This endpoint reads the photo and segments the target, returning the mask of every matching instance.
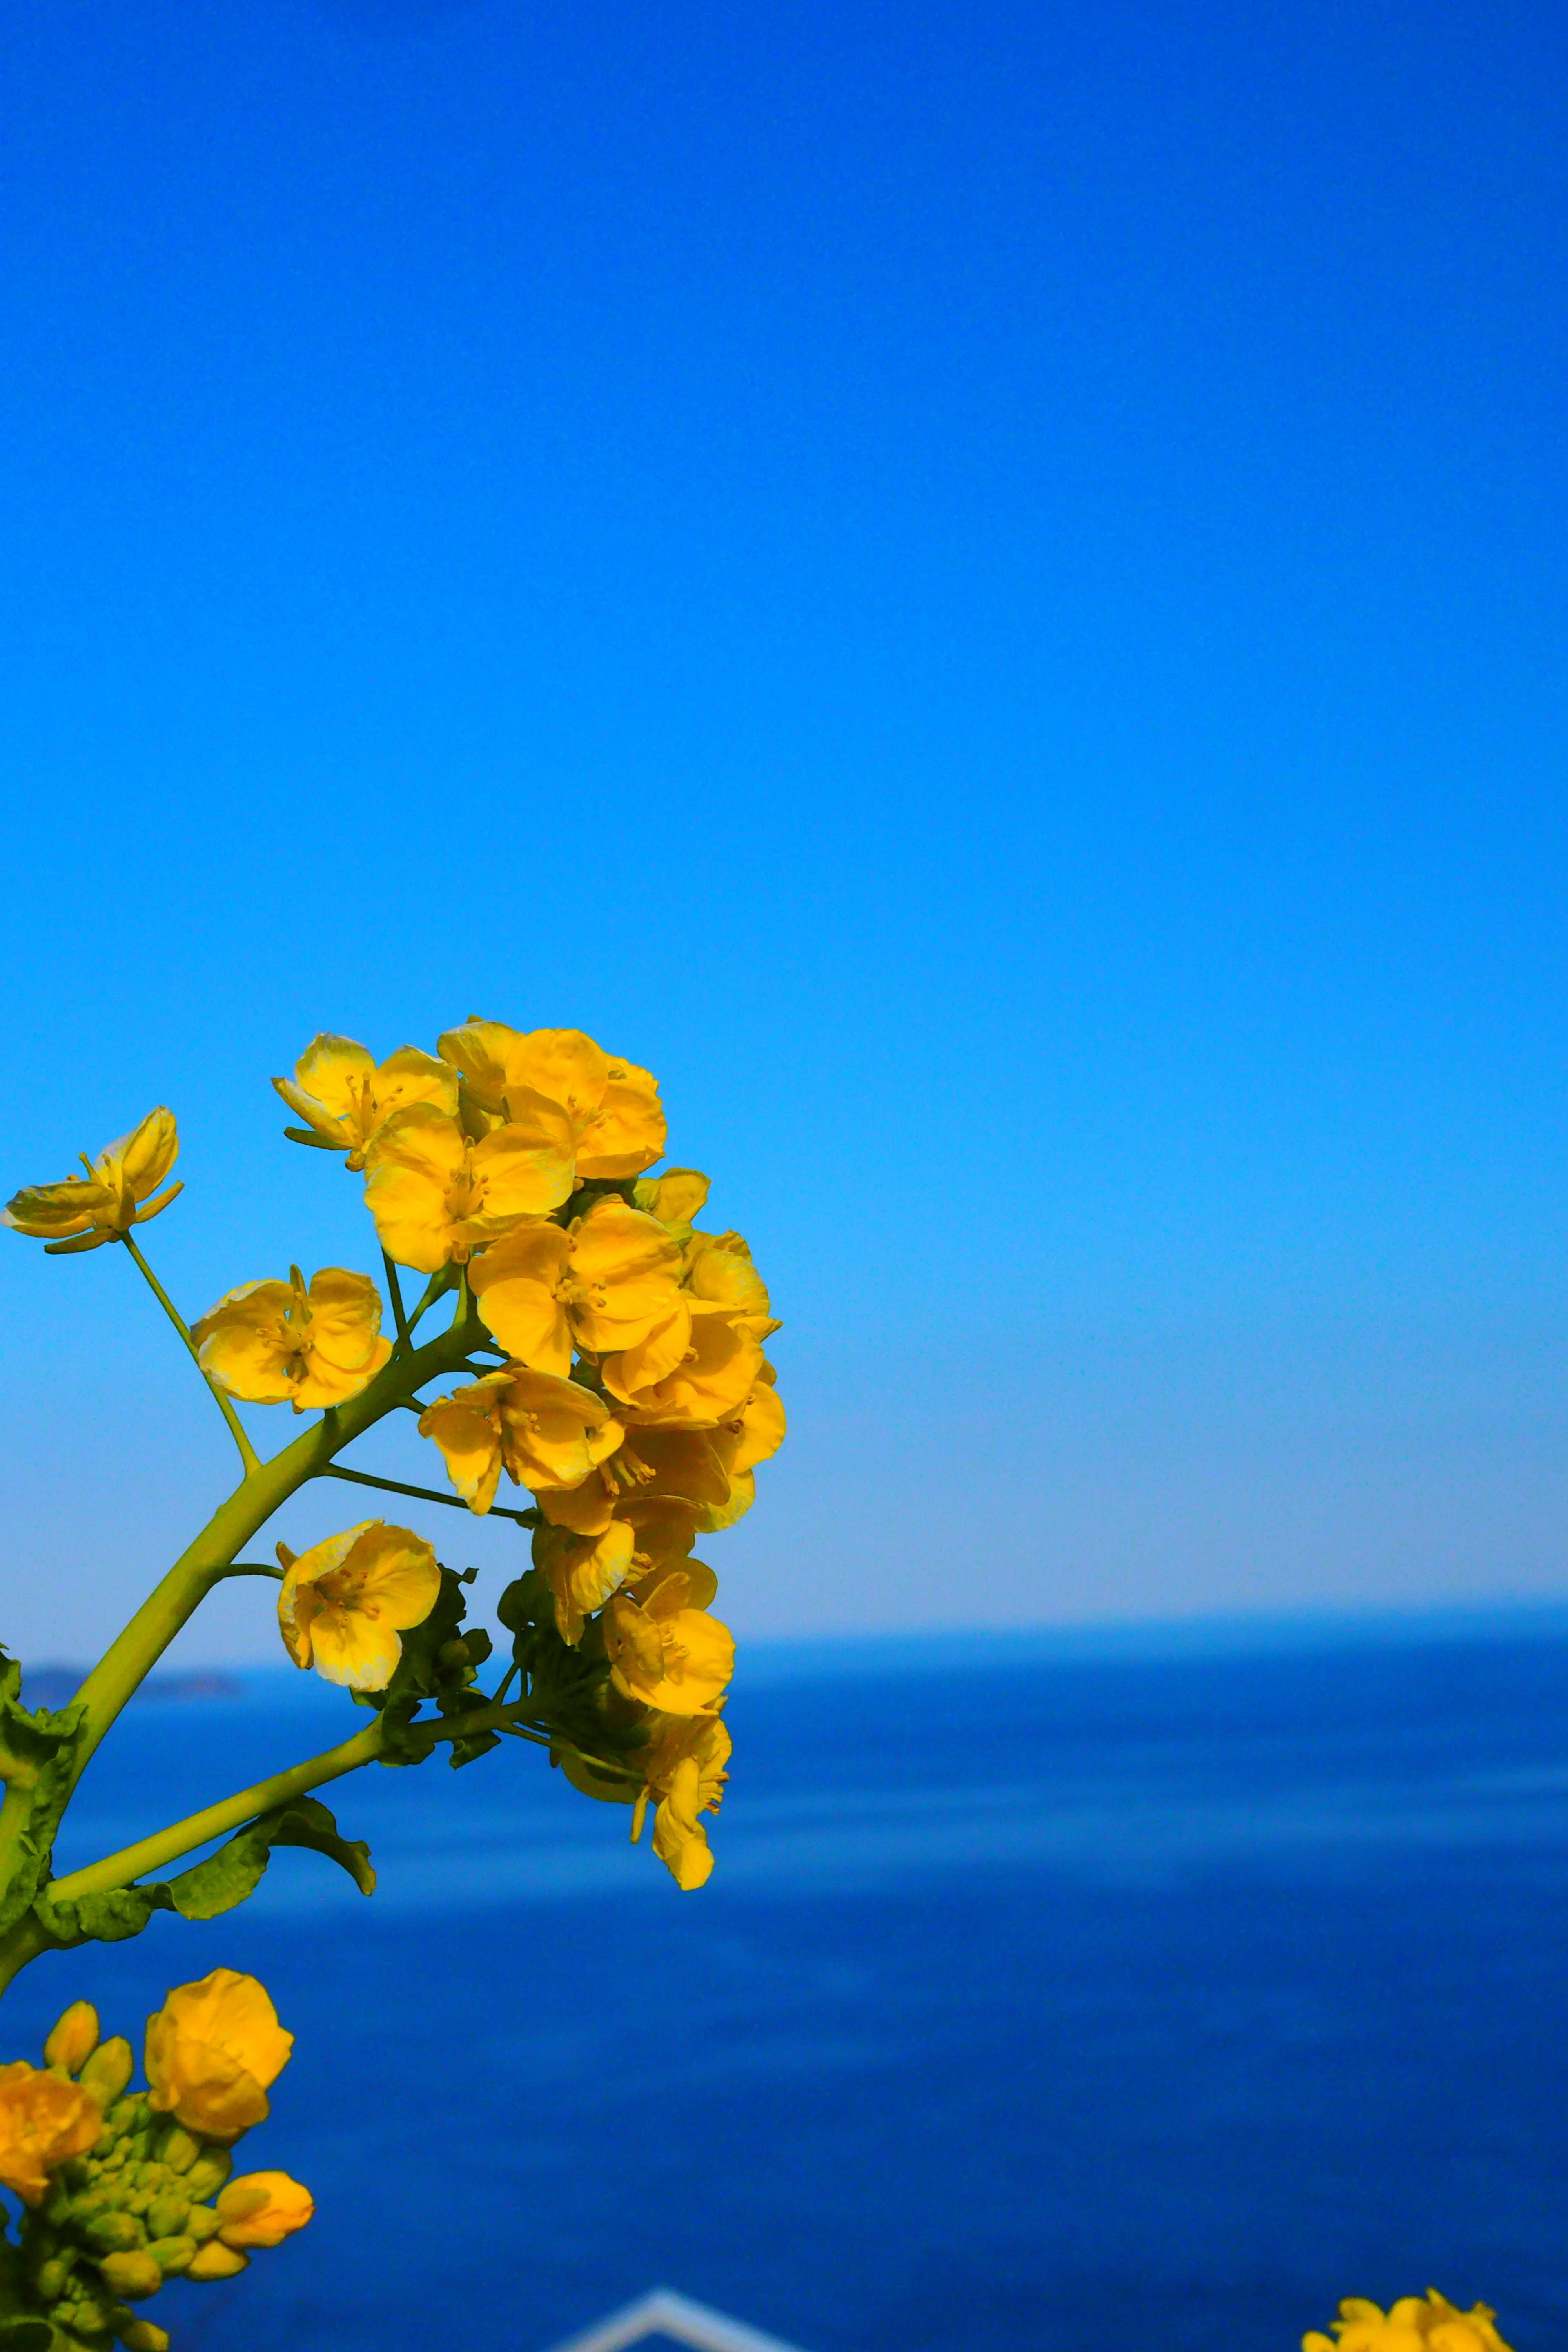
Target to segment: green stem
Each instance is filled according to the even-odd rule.
[[[129,1232],[120,1237],[179,1334],[226,1422],[248,1475],[259,1469],[259,1461],[230,1400],[212,1382],[200,1364],[199,1352],[188,1328]]]
[[[474,1335],[455,1319],[453,1326],[407,1357],[391,1360],[359,1395],[326,1412],[283,1451],[251,1472],[217,1511],[140,1608],[87,1678],[78,1695],[86,1706],[73,1772],[72,1785],[133,1693],[213,1586],[220,1581],[245,1545],[298,1488],[326,1467],[334,1454],[371,1427],[408,1393],[459,1364]]]
[[[50,1940],[35,1916],[30,1912],[18,1920],[0,1946],[0,1992],[4,1991],[24,1967],[49,1948]]]
[[[399,1345],[405,1349],[409,1335],[409,1328],[403,1301],[396,1267],[389,1254],[384,1249],[382,1254],[397,1328]]]
[[[279,1567],[273,1567],[259,1563],[237,1562],[230,1565],[221,1572],[225,1580],[233,1577],[258,1577],[282,1581],[286,1572]]]
[[[468,1510],[469,1506],[459,1497],[442,1494],[437,1491],[332,1465],[315,1474],[406,1496],[458,1509]],[[538,1524],[538,1515],[533,1512],[519,1512],[493,1506],[488,1516],[510,1518],[531,1529]]]
[[[81,1870],[52,1883],[47,1891],[50,1901],[69,1900],[122,1886],[304,1793],[374,1760],[382,1744],[383,1727],[379,1718],[353,1738],[321,1755],[272,1776]]]

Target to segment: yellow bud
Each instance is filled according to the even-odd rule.
[[[82,2065],[79,2078],[82,2088],[102,2106],[107,2106],[123,2094],[133,2070],[133,2061],[130,2044],[124,2038],[117,2036],[98,2045]]]
[[[101,2260],[100,2267],[105,2284],[114,2295],[129,2301],[144,2299],[157,2292],[163,2284],[163,2273],[156,2258],[145,2249],[110,2252]]]
[[[45,2063],[61,2068],[75,2076],[99,2042],[100,2022],[96,2011],[85,2000],[77,2000],[60,2016],[44,2044]]]
[[[184,2273],[189,2279],[210,2282],[237,2275],[248,2263],[248,2255],[230,2248],[216,2237],[201,2247]]]
[[[132,2323],[121,2330],[119,2340],[125,2352],[168,2352],[170,2338],[168,2333],[150,2321],[139,2320]]]

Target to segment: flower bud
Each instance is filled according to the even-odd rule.
[[[178,2175],[187,2173],[201,2152],[201,2144],[182,2126],[174,2125],[165,2133],[160,2146],[161,2160]]]
[[[188,2196],[178,2189],[163,2189],[155,2195],[149,2205],[146,2219],[150,2237],[155,2240],[178,2235],[184,2231],[190,2202]]]
[[[139,2248],[145,2243],[146,2233],[140,2221],[132,2212],[111,2210],[97,2214],[87,2223],[83,2234],[93,2246],[111,2252]]]
[[[145,2248],[110,2252],[100,2262],[100,2268],[106,2285],[113,2294],[128,2301],[142,2300],[156,2293],[163,2283],[163,2272],[156,2259]]]
[[[51,2257],[39,2265],[35,2276],[35,2283],[39,2300],[47,2305],[55,2303],[64,2291],[69,2275],[67,2264],[59,2257]]]
[[[83,2089],[106,2108],[120,2100],[133,2072],[133,2061],[130,2044],[123,2037],[115,2037],[94,2049],[81,2068],[79,2078]]]
[[[135,2320],[121,2331],[120,2340],[126,2352],[169,2352],[170,2338],[168,2333],[150,2321]]]
[[[230,2249],[216,2238],[201,2247],[184,2274],[193,2280],[210,2282],[237,2275],[248,2263],[248,2256],[240,2251]]]
[[[146,2250],[158,2263],[161,2270],[165,2276],[180,2274],[187,2270],[197,2250],[195,2238],[184,2234],[171,2234],[153,2241]]]
[[[78,2000],[64,2011],[49,2033],[43,2049],[47,2065],[62,2067],[68,2074],[76,2075],[99,2042],[100,2022],[96,2011],[86,2000]]]
[[[183,2226],[184,2233],[195,2239],[199,2245],[216,2234],[219,2226],[219,2217],[213,2208],[198,2204],[189,2209]]]
[[[227,2149],[209,2147],[184,2175],[185,2186],[193,2202],[204,2200],[226,2182],[232,2170],[233,2159]]]

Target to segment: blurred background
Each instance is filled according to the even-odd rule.
[[[191,2320],[183,2346],[396,2352],[442,2330],[494,2341],[493,2263],[507,2252],[507,2341],[528,2352],[661,2277],[821,2352],[1288,2348],[1345,2293],[1487,2294],[1520,2352],[1563,2340],[1562,1894],[1568,1882],[1563,1067],[1568,78],[1556,12],[1508,0],[1241,9],[1231,0],[17,0],[0,67],[0,746],[9,877],[0,954],[10,1067],[3,1195],[57,1178],[161,1101],[179,1116],[185,1194],[142,1238],[189,1316],[242,1280],[377,1259],[353,1179],[289,1142],[268,1083],[324,1028],[390,1051],[470,1015],[584,1028],[662,1080],[674,1161],[711,1172],[710,1223],[744,1232],[773,1289],[791,1439],[714,1560],[742,1656],[714,1886],[678,1898],[614,1818],[508,1753],[470,1773],[361,1776],[340,1810],[387,1866],[374,1913],[287,1855],[242,1917],[39,1967],[17,1986],[16,2032],[89,1985],[133,2021],[175,1974],[256,1966],[302,2038],[266,2154],[312,2180],[321,2226]],[[233,1475],[228,1439],[122,1251],[63,1260],[0,1234],[1,1638],[32,1664],[81,1658],[109,1636]],[[216,1595],[171,1662],[237,1673],[237,1696],[141,1708],[93,1768],[76,1859],[342,1728],[317,1686],[281,1680],[268,1587]],[[519,1563],[517,1529],[408,1506],[486,1604]],[[459,2148],[470,2238],[419,2224],[427,2140]],[[355,1454],[390,1475],[429,1475],[411,1426]],[[301,1545],[341,1522],[317,1489],[268,1531]]]

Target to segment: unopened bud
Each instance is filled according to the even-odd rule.
[[[184,2233],[194,2237],[200,2245],[217,2233],[220,2224],[220,2217],[213,2208],[198,2204],[189,2209],[184,2225]]]
[[[178,2189],[163,2189],[151,2200],[146,2217],[149,2234],[153,2240],[178,2235],[183,2231],[189,2209],[189,2197]]]
[[[115,2252],[105,2256],[99,2266],[105,2283],[112,2294],[128,2301],[142,2300],[156,2293],[163,2283],[163,2273],[157,2260],[143,2247],[133,2251]]]
[[[132,2212],[113,2210],[98,2213],[86,2224],[83,2233],[92,2245],[111,2252],[137,2249],[145,2243],[146,2233],[140,2221]]]
[[[158,2263],[164,2276],[177,2275],[186,2271],[197,2251],[196,2240],[190,2235],[172,2233],[153,2241],[146,2250]]]
[[[121,2330],[120,2341],[127,2352],[169,2352],[170,2338],[167,2332],[150,2321],[135,2319]]]
[[[237,2275],[248,2264],[248,2256],[225,2245],[215,2237],[201,2248],[186,2269],[184,2276],[196,2281],[212,2282]]]
[[[43,2049],[47,2065],[62,2067],[68,2073],[75,2076],[96,2046],[100,2036],[100,2022],[96,2011],[86,2000],[78,2000],[64,2011],[49,2033]]]
[[[186,2189],[193,2201],[204,2200],[223,2185],[229,2178],[233,2168],[233,2158],[226,2149],[208,2148],[184,2176]]]
[[[39,2299],[46,2305],[54,2304],[63,2293],[69,2274],[68,2266],[59,2257],[52,2257],[39,2265],[35,2276],[35,2283]]]
[[[178,2175],[187,2173],[200,2153],[200,2143],[182,2126],[174,2125],[165,2133],[160,2147],[161,2160]]]
[[[133,2058],[128,2040],[118,2036],[97,2046],[82,2065],[79,2077],[82,2087],[106,2110],[121,2099],[133,2071]]]

